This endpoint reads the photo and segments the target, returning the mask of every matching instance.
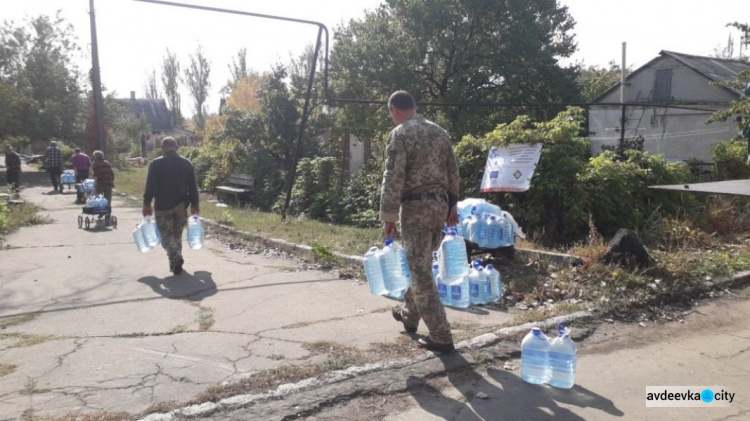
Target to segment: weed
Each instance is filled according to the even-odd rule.
[[[25,395],[30,395],[46,393],[50,391],[50,389],[38,389],[36,380],[29,378],[25,386],[19,393]]]
[[[267,358],[274,360],[281,360],[285,359],[285,356],[283,354],[273,353]]]
[[[225,209],[221,211],[221,216],[218,220],[219,223],[229,226],[233,226],[234,224],[234,219],[232,214],[229,210]]]
[[[2,377],[11,374],[15,371],[17,367],[16,365],[0,363],[0,377]]]
[[[6,328],[28,322],[35,319],[37,316],[37,314],[27,314],[18,316],[2,320],[0,320],[0,329]]]
[[[16,341],[13,346],[18,348],[23,347],[28,347],[40,344],[46,342],[50,341],[55,340],[65,339],[66,337],[51,335],[28,334],[24,334],[16,332],[10,333],[0,333],[0,340],[7,339],[11,339]]]
[[[333,254],[323,245],[319,243],[315,242],[312,246],[312,254],[314,259],[319,262],[323,263],[327,263],[329,264],[334,262],[335,258]]]
[[[197,318],[199,325],[199,329],[202,331],[207,331],[212,327],[215,322],[214,317],[214,310],[210,308],[198,305],[199,311]]]

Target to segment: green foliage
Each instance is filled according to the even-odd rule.
[[[332,263],[335,259],[335,257],[330,250],[329,250],[323,245],[319,243],[315,242],[312,246],[312,254],[315,260],[320,262],[327,263]]]
[[[578,77],[576,81],[581,91],[581,94],[585,102],[590,102],[597,98],[613,86],[620,82],[621,76],[621,67],[613,61],[609,61],[609,68],[601,68],[597,66],[592,66],[581,68]],[[626,73],[630,72],[629,68]]]
[[[5,21],[0,31],[0,105],[0,137],[7,135],[21,135],[36,140],[47,140],[54,137],[67,140],[82,138],[83,105],[81,98],[81,75],[75,64],[80,50],[76,43],[72,26],[58,14],[54,17],[46,16],[29,17],[23,25],[16,26],[12,21]]]
[[[296,215],[304,213],[309,217],[314,219],[341,223],[346,221],[347,217],[345,209],[345,194],[341,187],[341,170],[335,158],[329,157],[321,157],[319,158],[305,158],[299,161],[297,172],[297,180],[292,190],[289,210],[290,214]],[[282,193],[277,202],[276,209],[280,210],[284,203],[286,195]]]
[[[575,80],[577,69],[559,67],[558,58],[571,56],[575,49],[572,31],[575,24],[566,7],[553,0],[497,1],[451,0],[393,0],[382,3],[376,10],[367,12],[363,20],[352,20],[335,30],[335,48],[331,54],[331,87],[337,97],[364,99],[386,99],[397,87],[411,92],[419,102],[455,102],[478,103],[505,102],[568,102],[580,100]],[[482,133],[490,130],[499,122],[511,120],[520,110],[511,108],[473,107],[464,108],[424,107],[422,112],[444,127],[457,139],[468,133]],[[388,121],[384,107],[343,107],[345,114],[362,139],[374,138]],[[537,117],[549,117],[547,109],[538,108],[533,110]]]
[[[350,218],[350,222],[358,227],[367,228],[377,227],[380,223],[379,218],[379,210],[382,180],[385,164],[382,159],[372,158],[364,168],[349,180],[348,186],[346,188],[346,211]]]
[[[734,141],[721,142],[717,143],[712,149],[712,157],[717,166],[718,177],[722,180],[745,179],[750,178],[750,168],[747,163],[748,153],[748,141],[744,140],[732,140]]]
[[[666,163],[661,157],[638,151],[625,151],[623,160],[610,150],[590,160],[590,146],[587,140],[579,136],[584,117],[583,110],[570,107],[549,122],[534,123],[525,115],[508,124],[502,124],[482,138],[466,137],[455,148],[462,180],[462,197],[478,197],[479,186],[490,147],[519,143],[543,143],[543,150],[529,190],[523,193],[485,195],[489,201],[496,202],[513,214],[519,224],[542,242],[548,244],[567,244],[581,240],[589,233],[588,219],[590,214],[597,231],[610,236],[620,228],[638,229],[648,225],[657,212],[676,213],[682,203],[670,194],[649,190],[647,186],[658,184],[674,184],[689,181],[690,173],[686,165]]]
[[[592,159],[578,177],[584,195],[581,199],[585,207],[591,214],[597,230],[604,235],[612,235],[621,227],[638,230],[649,225],[656,213],[671,215],[676,214],[684,204],[679,200],[680,196],[667,192],[647,188],[652,185],[677,184],[689,180],[691,176],[688,167],[682,163],[668,163],[659,155],[651,155],[646,152],[632,150],[626,152],[626,160],[620,160],[613,152],[607,151]]]

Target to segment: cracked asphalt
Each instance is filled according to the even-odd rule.
[[[335,272],[301,270],[297,260],[237,252],[209,237],[203,250],[190,250],[184,243],[185,273],[178,276],[169,274],[166,254],[161,247],[147,253],[138,253],[130,234],[141,218],[139,208],[129,208],[115,195],[113,213],[119,219],[118,228],[79,229],[76,221],[81,212],[73,193],[53,194],[47,186],[23,189],[22,199],[38,204],[53,223],[24,228],[6,237],[5,248],[0,251],[0,421],[17,419],[27,410],[38,416],[64,416],[70,414],[100,412],[139,414],[164,402],[185,402],[213,386],[227,384],[282,365],[312,364],[326,361],[326,352],[310,351],[307,345],[323,341],[366,350],[374,346],[394,346],[403,333],[386,310],[397,302],[383,297],[371,296],[362,281],[338,279]],[[459,311],[448,309],[449,320],[457,326],[498,326],[511,318],[506,312],[490,310]]]

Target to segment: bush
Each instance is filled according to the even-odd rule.
[[[316,158],[304,158],[299,161],[297,171],[297,180],[292,190],[292,195],[288,212],[293,215],[305,214],[310,218],[325,221],[344,223],[347,219],[345,204],[345,194],[341,187],[341,170],[336,158],[330,157],[320,157]],[[286,197],[283,191],[275,204],[275,209],[280,211],[284,204]]]
[[[712,157],[717,166],[718,179],[722,180],[746,179],[750,176],[750,168],[747,164],[748,152],[747,142],[735,140],[734,141],[720,142],[715,145],[712,149]]]

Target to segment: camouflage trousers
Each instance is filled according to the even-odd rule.
[[[158,210],[155,211],[155,220],[161,236],[161,242],[162,246],[166,251],[168,255],[170,266],[174,264],[178,259],[182,258],[182,234],[187,222],[187,207],[183,202],[172,209],[160,211]]]
[[[441,238],[441,232],[448,213],[448,204],[444,201],[412,201],[402,203],[400,215],[403,244],[407,255],[412,277],[412,285],[405,294],[405,305],[402,311],[402,315],[405,326],[416,328],[422,318],[430,333],[430,337],[435,343],[442,344],[452,343],[452,336],[444,307],[439,298],[437,287],[432,277],[432,253],[439,245]]]

